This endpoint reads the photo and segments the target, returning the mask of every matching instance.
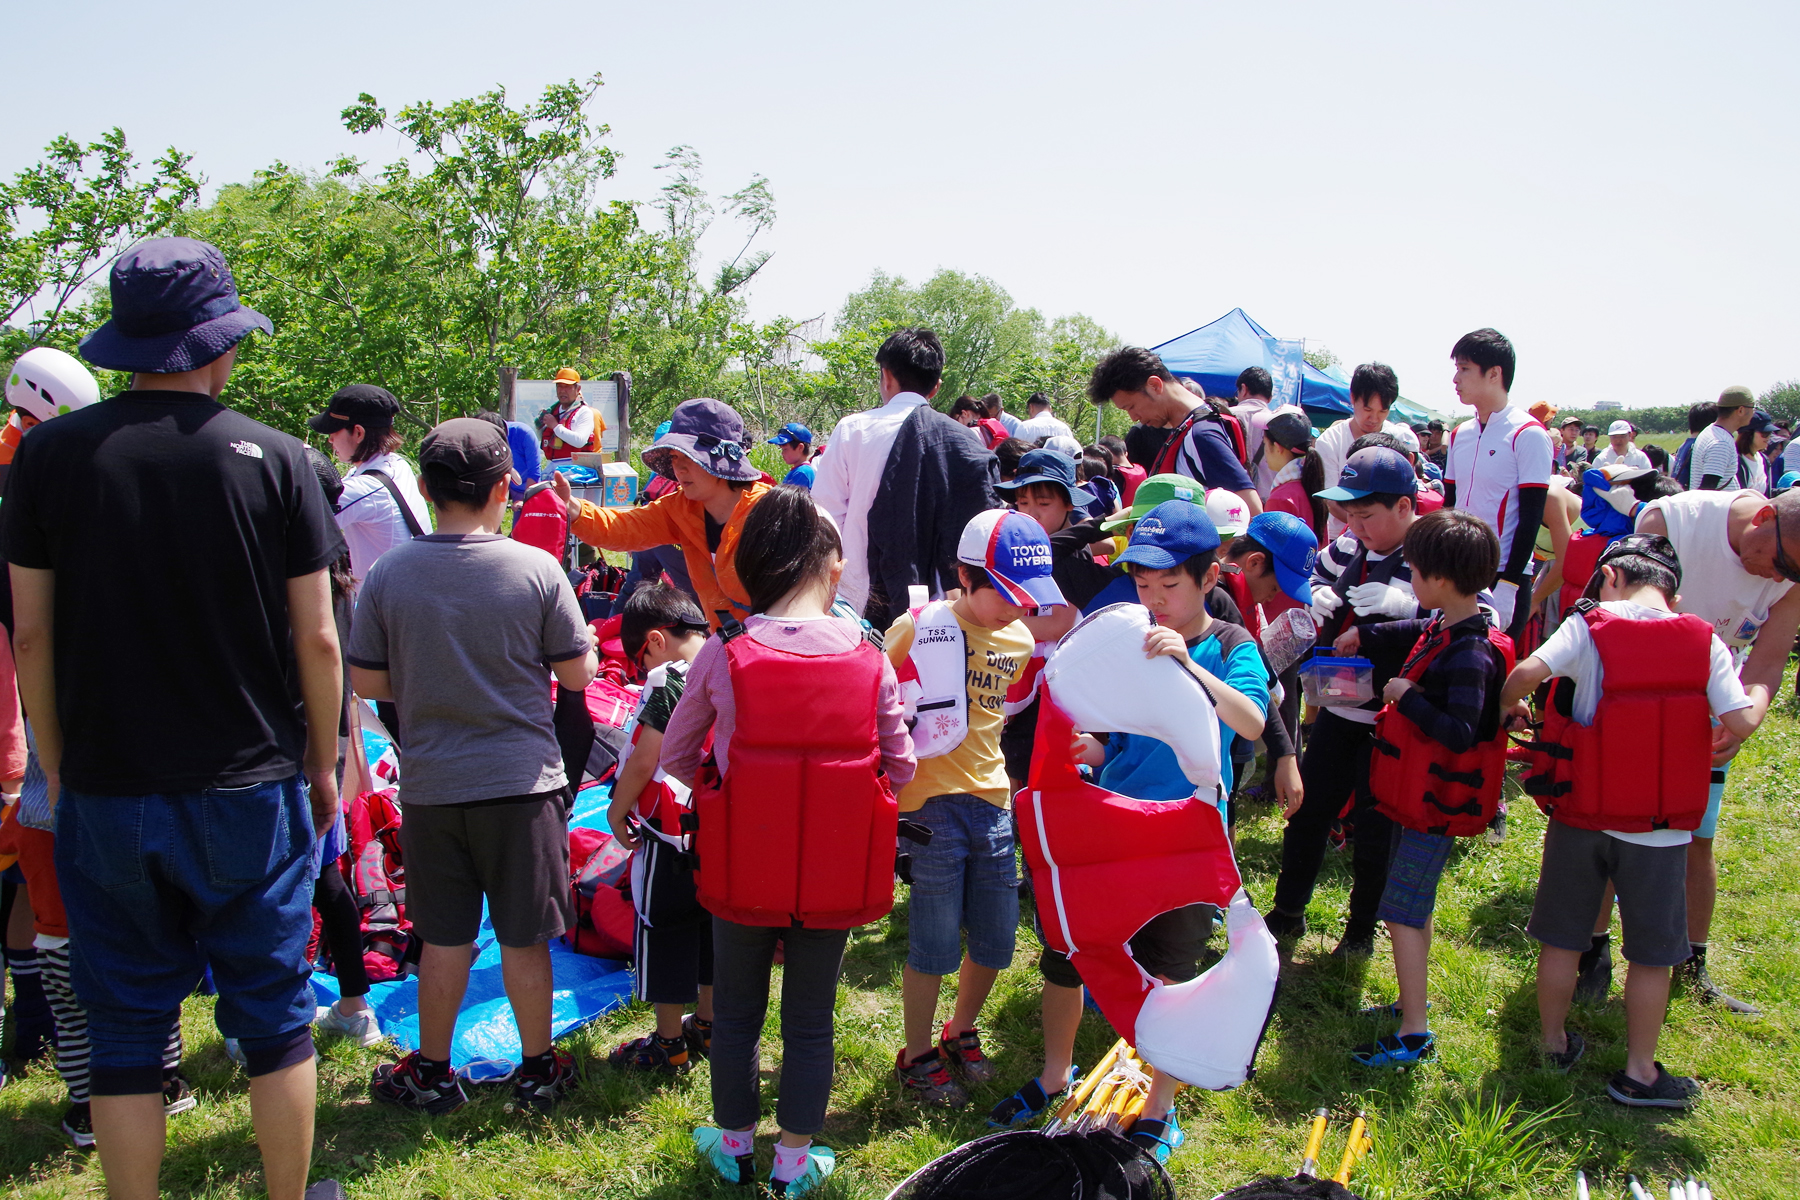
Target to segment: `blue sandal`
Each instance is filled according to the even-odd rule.
[[[724,1146],[721,1129],[709,1126],[695,1129],[692,1136],[697,1149],[706,1158],[726,1183],[750,1186],[756,1183],[754,1153],[734,1157]]]
[[[1064,1088],[1055,1093],[1047,1093],[1041,1083],[1041,1078],[1034,1078],[1012,1095],[998,1104],[991,1110],[987,1123],[990,1128],[1006,1128],[1024,1125],[1042,1114],[1057,1100],[1067,1095],[1079,1078],[1079,1068],[1072,1067]]]
[[[1374,1068],[1391,1068],[1415,1065],[1433,1057],[1435,1050],[1435,1035],[1428,1031],[1422,1034],[1386,1035],[1375,1042],[1358,1045],[1350,1052],[1353,1059],[1361,1065]]]
[[[1133,1124],[1129,1136],[1131,1142],[1152,1156],[1159,1165],[1166,1165],[1174,1151],[1185,1142],[1185,1135],[1179,1126],[1172,1108],[1162,1120],[1141,1117]]]

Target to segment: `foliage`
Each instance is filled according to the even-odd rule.
[[[85,303],[88,286],[131,243],[167,230],[182,208],[197,199],[201,181],[189,171],[190,156],[167,148],[146,175],[139,171],[122,129],[115,127],[84,147],[66,134],[51,141],[41,160],[0,185],[0,327],[0,356],[8,361],[34,344],[55,344],[69,349],[98,318]]]
[[[1341,358],[1327,347],[1322,345],[1316,348],[1309,347],[1304,350],[1303,354],[1305,361],[1316,369],[1324,371],[1331,367],[1341,363]]]
[[[1800,379],[1794,379],[1775,384],[1761,395],[1758,402],[1760,407],[1770,412],[1774,417],[1792,422],[1800,420]]]

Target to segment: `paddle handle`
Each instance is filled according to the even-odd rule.
[[[1312,1121],[1300,1171],[1301,1174],[1316,1175],[1318,1156],[1321,1150],[1329,1120],[1329,1110],[1323,1107],[1316,1110]]]

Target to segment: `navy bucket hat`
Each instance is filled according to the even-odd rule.
[[[653,445],[642,453],[643,463],[660,475],[673,478],[673,456],[678,453],[694,462],[711,475],[728,480],[753,481],[761,478],[762,472],[750,462],[743,447],[744,429],[741,417],[730,406],[712,398],[696,398],[682,403],[671,414],[668,430],[658,437]]]
[[[80,355],[97,367],[121,371],[172,374],[195,370],[221,357],[255,328],[272,335],[274,327],[267,317],[243,306],[222,253],[213,245],[196,239],[173,237],[148,240],[129,249],[114,263],[110,275],[112,318],[80,342]]]

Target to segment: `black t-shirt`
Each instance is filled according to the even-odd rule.
[[[11,564],[55,571],[54,637],[57,708],[64,738],[61,780],[74,791],[108,795],[134,795],[244,786],[291,777],[300,767],[306,737],[286,599],[287,580],[324,570],[342,550],[341,537],[300,442],[196,393],[127,392],[36,427],[20,444],[0,507],[0,551]]]

